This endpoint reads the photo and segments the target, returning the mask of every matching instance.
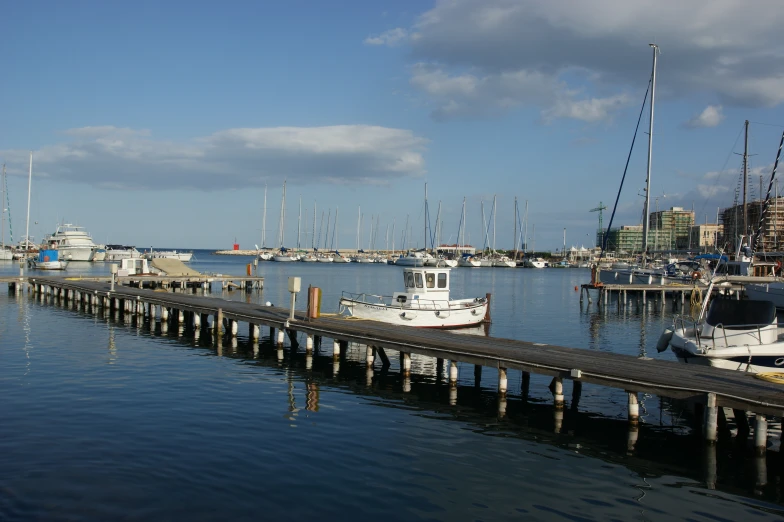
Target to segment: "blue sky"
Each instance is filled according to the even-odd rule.
[[[413,231],[411,246],[422,245],[423,189],[427,181],[432,221],[441,200],[444,241],[455,242],[463,198],[467,198],[467,236],[475,246],[484,244],[480,202],[484,199],[486,215],[497,195],[496,246],[512,247],[514,197],[528,204],[528,241],[539,249],[560,249],[566,227],[567,245],[593,245],[598,215],[587,211],[602,202],[612,208],[650,70],[652,40],[660,45],[651,191],[661,207],[693,206],[701,222],[732,202],[738,181],[743,120],[751,119],[752,192],[758,193],[758,175],[769,176],[784,123],[784,48],[777,33],[784,15],[771,0],[745,6],[737,2],[665,1],[651,7],[607,0],[569,7],[525,0],[456,0],[448,2],[133,2],[26,2],[6,6],[3,35],[0,158],[8,165],[10,205],[15,241],[25,230],[28,150],[34,151],[31,233],[38,240],[63,220],[85,226],[98,242],[198,248],[229,248],[236,237],[243,248],[260,243],[264,184],[268,186],[266,245],[276,245],[282,182],[288,178],[285,245],[295,246],[299,196],[303,202],[303,244],[309,244],[314,199],[319,210],[340,208],[340,247],[356,246],[357,206],[363,207],[365,248],[372,216],[380,215],[378,247],[394,219],[397,247],[407,215]],[[633,155],[615,224],[639,224],[644,200],[637,195],[645,184],[646,117]]]

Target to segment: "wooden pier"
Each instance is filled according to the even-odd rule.
[[[400,353],[400,369],[404,382],[410,377],[412,352],[449,361],[449,381],[457,394],[458,362],[475,365],[475,375],[480,379],[482,366],[498,369],[499,414],[505,412],[508,389],[508,370],[522,371],[522,385],[527,388],[531,373],[552,376],[551,388],[556,416],[564,408],[564,381],[572,381],[573,393],[585,382],[624,390],[628,399],[628,419],[632,427],[638,425],[638,393],[648,393],[668,397],[691,400],[703,406],[705,419],[704,436],[709,443],[716,442],[718,418],[724,407],[755,412],[755,443],[758,451],[765,451],[767,436],[766,415],[781,417],[784,411],[784,387],[757,379],[750,374],[708,367],[605,352],[498,338],[464,335],[445,331],[396,326],[379,322],[330,316],[310,319],[300,310],[291,317],[288,309],[184,293],[156,292],[149,290],[119,286],[113,291],[103,282],[51,277],[29,277],[29,283],[32,294],[41,300],[50,299],[96,311],[100,308],[109,309],[163,327],[169,324],[184,326],[196,336],[208,329],[212,331],[219,348],[226,337],[237,337],[240,322],[248,324],[248,337],[255,342],[260,339],[263,327],[269,328],[270,340],[282,348],[287,333],[293,348],[298,348],[297,333],[306,334],[306,353],[312,353],[314,346],[322,346],[322,338],[332,339],[333,355],[339,356],[350,341],[366,346],[366,364],[371,368],[379,358],[384,366],[389,365],[387,350],[394,350]]]

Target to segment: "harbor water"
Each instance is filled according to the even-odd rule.
[[[641,393],[641,427],[629,430],[624,391],[584,384],[578,397],[566,382],[566,407],[560,419],[553,407],[548,377],[533,375],[526,395],[520,371],[509,371],[509,394],[500,412],[496,372],[486,368],[477,387],[473,366],[460,364],[457,390],[450,388],[443,364],[420,357],[406,391],[394,360],[391,368],[365,368],[364,349],[351,345],[345,358],[333,362],[331,347],[308,358],[303,349],[277,351],[264,328],[262,341],[255,346],[241,328],[239,338],[217,348],[207,334],[197,339],[177,327],[162,330],[109,312],[67,307],[29,295],[8,295],[3,285],[0,308],[0,520],[538,520],[779,520],[784,518],[782,464],[777,451],[758,458],[746,441],[723,434],[716,446],[707,448],[696,431],[692,410],[684,403]],[[656,353],[658,336],[673,314],[672,304],[651,299],[619,309],[598,310],[596,303],[580,305],[578,287],[589,280],[588,269],[454,268],[451,286],[453,298],[492,295],[490,336],[672,360],[671,352]],[[322,312],[334,313],[342,291],[389,295],[402,287],[402,268],[384,264],[261,263],[251,269],[266,279],[262,292],[214,291],[212,297],[288,306],[287,277],[295,276],[323,290]],[[208,251],[196,251],[191,267],[205,273],[244,275],[252,257],[214,256]],[[71,264],[63,276],[109,274],[108,264]],[[19,274],[17,263],[0,262],[0,275]]]

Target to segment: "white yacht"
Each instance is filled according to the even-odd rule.
[[[83,227],[70,224],[63,224],[58,226],[54,234],[49,235],[45,239],[45,243],[48,248],[59,250],[59,258],[71,261],[93,261],[98,247]]]
[[[389,296],[343,293],[339,303],[341,314],[357,318],[381,321],[398,325],[433,328],[454,328],[477,325],[485,320],[489,303],[485,297],[450,300],[449,284],[450,268],[405,268],[402,272],[405,290]]]
[[[161,251],[152,251],[148,252],[144,252],[143,257],[149,260],[156,259],[175,259],[183,262],[187,262],[191,261],[193,254],[192,252],[178,252],[177,250]]]
[[[105,247],[106,250],[105,261],[120,261],[123,259],[133,259],[142,258],[142,253],[133,246],[120,245],[116,244],[107,244]]]
[[[395,264],[400,266],[419,267],[424,267],[426,256],[421,252],[415,252],[409,251],[405,255],[401,254],[400,257],[395,260]]]

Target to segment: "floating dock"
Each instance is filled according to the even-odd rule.
[[[394,350],[400,353],[400,370],[404,379],[410,377],[412,352],[449,361],[450,393],[457,393],[458,361],[475,365],[475,378],[480,379],[482,366],[498,369],[499,414],[505,412],[509,370],[522,371],[523,393],[527,395],[531,373],[553,376],[551,388],[557,425],[559,410],[563,419],[565,381],[572,381],[572,395],[578,394],[583,382],[625,390],[628,400],[628,419],[631,427],[637,426],[639,411],[638,393],[645,393],[692,401],[704,408],[704,437],[710,443],[716,442],[718,419],[725,407],[755,413],[755,446],[758,451],[765,451],[767,439],[767,415],[781,417],[784,413],[784,387],[757,379],[750,374],[697,365],[515,340],[459,334],[447,331],[395,326],[379,322],[331,316],[310,319],[300,311],[291,316],[288,309],[183,293],[156,292],[140,288],[118,287],[113,291],[103,282],[57,277],[29,277],[28,283],[34,296],[41,300],[52,299],[63,304],[97,311],[101,308],[115,311],[155,327],[156,323],[183,326],[195,336],[210,329],[219,348],[226,337],[237,337],[240,322],[248,324],[248,338],[257,343],[264,327],[269,328],[270,340],[282,348],[287,333],[293,348],[298,348],[297,333],[306,334],[306,353],[321,345],[323,338],[332,339],[333,354],[339,356],[351,341],[366,346],[367,365],[371,368],[379,358],[384,366],[390,365],[386,350]]]

